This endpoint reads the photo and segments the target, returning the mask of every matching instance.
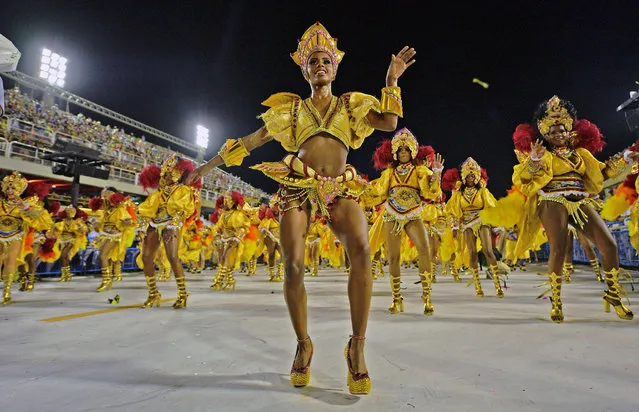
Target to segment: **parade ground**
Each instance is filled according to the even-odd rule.
[[[549,319],[550,301],[536,298],[544,289],[540,266],[530,265],[527,271],[510,273],[504,299],[495,298],[491,280],[482,280],[486,298],[475,297],[473,289],[441,275],[433,286],[434,317],[423,316],[416,268],[403,271],[405,312],[394,316],[385,312],[391,300],[388,275],[375,281],[366,346],[367,363],[373,384],[370,396],[351,396],[346,385],[346,365],[343,352],[350,330],[345,272],[332,269],[321,270],[318,278],[307,277],[310,333],[315,345],[310,387],[295,389],[288,380],[296,343],[282,294],[282,283],[268,283],[263,265],[255,277],[237,276],[237,290],[222,292],[209,289],[213,271],[187,275],[190,295],[186,310],[174,310],[171,306],[177,294],[174,280],[158,284],[164,300],[159,308],[139,309],[148,294],[142,273],[129,273],[109,292],[95,293],[99,278],[75,276],[70,284],[44,278],[33,292],[18,292],[14,283],[14,304],[0,308],[2,344],[0,348],[0,410],[15,411],[371,411],[638,411],[639,319],[625,321],[603,311],[602,294],[605,285],[598,283],[589,267],[578,265],[572,283],[563,286],[565,324],[553,324]],[[639,314],[639,281],[636,293],[627,285],[632,309]],[[119,294],[119,304],[107,302]]]

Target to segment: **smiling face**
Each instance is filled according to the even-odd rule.
[[[397,154],[397,158],[400,163],[404,164],[409,163],[412,159],[411,153],[409,148],[406,146],[402,146],[398,149]]]
[[[544,136],[548,143],[553,147],[564,147],[568,145],[569,141],[570,135],[563,125],[552,125],[550,128],[548,133]]]
[[[306,66],[306,76],[312,86],[324,86],[331,83],[335,76],[335,70],[329,54],[325,52],[319,51],[311,55]]]
[[[471,173],[466,176],[465,183],[467,187],[473,187],[476,185],[476,181],[475,174]]]

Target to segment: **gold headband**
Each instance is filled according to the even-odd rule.
[[[12,188],[20,195],[25,191],[28,185],[28,181],[21,174],[17,172],[13,172],[13,173],[5,177],[2,181],[2,190],[5,194],[9,188]]]
[[[537,126],[541,134],[545,135],[550,131],[550,127],[554,125],[563,125],[566,131],[570,132],[573,127],[573,119],[566,108],[561,105],[561,99],[555,95],[549,99],[546,105],[545,117],[537,122]]]
[[[333,66],[335,72],[345,53],[336,48],[337,38],[333,38],[321,23],[317,22],[305,31],[302,37],[298,42],[297,51],[291,54],[292,58],[301,69],[306,79],[307,75],[307,67],[310,56],[314,53],[320,51],[326,52],[330,56]]]
[[[418,148],[418,144],[417,140],[410,130],[406,128],[402,128],[396,133],[392,139],[391,143],[393,156],[394,159],[397,160],[397,152],[400,147],[404,146],[408,147],[411,153],[412,159],[416,159]]]
[[[476,181],[479,181],[481,178],[481,169],[478,163],[471,157],[469,157],[463,162],[461,169],[461,177],[462,181],[465,181],[467,176],[470,175],[474,176]]]
[[[167,177],[173,182],[178,182],[182,176],[182,172],[176,168],[177,162],[176,154],[172,154],[162,163],[161,168],[161,178]]]

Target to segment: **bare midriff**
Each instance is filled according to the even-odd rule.
[[[330,135],[323,132],[307,139],[300,148],[297,157],[322,176],[336,177],[344,173],[346,166],[346,162],[348,150],[343,143]]]

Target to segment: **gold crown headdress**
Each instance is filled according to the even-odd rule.
[[[5,177],[2,181],[1,187],[3,192],[6,193],[9,188],[12,188],[20,195],[25,191],[28,185],[28,181],[21,174],[17,172],[13,172],[13,173]]]
[[[393,157],[397,161],[397,152],[400,147],[404,146],[408,147],[411,153],[412,160],[416,158],[418,150],[418,144],[417,140],[410,130],[404,127],[397,132],[392,139],[391,142]]]
[[[177,159],[175,154],[171,154],[168,158],[165,159],[161,166],[161,178],[163,178],[168,175],[168,176],[173,183],[179,181],[182,175],[182,171],[178,170],[176,167],[177,163]]]
[[[471,157],[468,157],[463,163],[461,167],[461,178],[464,183],[468,175],[473,175],[478,182],[481,178],[481,169],[479,164]]]
[[[297,51],[291,54],[292,58],[301,69],[305,78],[307,78],[307,66],[310,56],[314,53],[320,51],[326,52],[330,56],[333,66],[335,72],[345,53],[337,49],[337,38],[333,38],[324,26],[320,23],[316,22],[305,31],[298,43]]]
[[[561,100],[556,94],[553,97],[549,99],[546,105],[545,117],[537,122],[537,126],[541,134],[545,135],[550,131],[550,127],[554,125],[563,125],[566,131],[572,131],[574,119],[571,116],[566,108],[561,104]]]

